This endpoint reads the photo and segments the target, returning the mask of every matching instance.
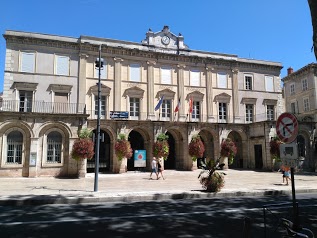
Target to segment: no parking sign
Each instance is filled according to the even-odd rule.
[[[298,134],[298,123],[297,119],[294,114],[288,113],[284,113],[280,115],[276,123],[276,131],[279,138],[279,139],[285,143],[289,143],[293,142],[296,138]]]

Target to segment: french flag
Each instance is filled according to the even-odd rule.
[[[155,111],[157,111],[161,106],[164,98],[164,94],[159,101],[155,108]]]
[[[180,99],[181,98],[179,98],[177,106],[175,108],[174,112],[178,112],[179,111],[180,103],[181,105]]]

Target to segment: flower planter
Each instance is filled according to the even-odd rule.
[[[86,166],[87,160],[85,159],[78,159],[77,162],[77,169],[78,167],[77,174],[78,178],[85,178],[86,174]]]
[[[123,157],[121,161],[119,161],[120,166],[119,171],[119,173],[126,173],[127,171],[127,158]]]

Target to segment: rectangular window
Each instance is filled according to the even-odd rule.
[[[218,72],[217,77],[218,88],[227,88],[227,74],[225,73],[219,73]]]
[[[171,100],[163,100],[162,105],[162,119],[166,121],[170,121],[171,111]]]
[[[103,79],[107,79],[107,67],[106,62],[105,60],[103,66],[100,70],[100,78]],[[98,78],[99,78],[99,67],[96,68],[95,66],[95,76],[93,77]]]
[[[273,80],[273,76],[265,76],[265,83],[266,91],[269,92],[273,92],[274,90]]]
[[[251,104],[246,104],[246,122],[253,122],[253,105]]]
[[[296,111],[296,105],[294,101],[292,104],[291,102],[291,113],[294,113],[295,115]]]
[[[48,137],[47,144],[47,162],[56,163],[60,163],[61,161],[61,148],[62,144],[60,142],[56,142],[56,141],[49,138]]]
[[[227,104],[225,103],[219,103],[219,122],[222,123],[226,123],[227,121]]]
[[[167,67],[162,67],[161,70],[161,83],[164,84],[171,84],[171,68]]]
[[[303,99],[304,107],[304,111],[306,112],[310,110],[309,99],[310,98],[305,98]]]
[[[130,119],[137,120],[139,119],[140,105],[140,99],[138,98],[130,98]]]
[[[245,75],[245,89],[248,90],[252,90],[252,84],[253,86],[252,81],[252,76],[248,75]]]
[[[192,121],[199,121],[200,117],[200,102],[198,101],[193,101],[193,106],[192,117]]]
[[[290,85],[290,95],[294,95],[295,93],[295,84],[294,83]]]
[[[25,72],[34,73],[35,71],[35,53],[33,52],[22,52],[21,55],[21,63],[20,70],[21,72]]]
[[[267,105],[267,120],[274,120],[274,105]]]
[[[100,99],[100,107],[101,105],[100,115],[104,117],[105,116],[106,108],[106,96],[102,96],[101,94]],[[95,95],[95,115],[98,115],[98,97],[99,96]]]
[[[69,113],[70,107],[68,101],[68,93],[55,92],[54,97],[54,107],[53,109],[54,113]]]
[[[200,86],[200,72],[196,70],[192,70],[194,71],[190,71],[190,86]]]
[[[308,86],[307,79],[303,79],[302,82],[302,90],[304,91],[308,90]]]
[[[20,102],[19,109],[20,112],[31,112],[32,110],[32,104],[33,92],[31,91],[20,91],[19,94],[19,98]]]
[[[69,64],[70,58],[67,56],[60,56],[56,55],[56,63],[55,74],[58,75],[69,75]]]
[[[130,81],[136,82],[140,82],[141,81],[140,78],[141,71],[140,69],[140,65],[138,64],[131,64],[130,67]]]

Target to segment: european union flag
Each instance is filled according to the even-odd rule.
[[[164,98],[164,95],[163,95],[158,103],[155,108],[155,112],[156,111],[160,108]]]

